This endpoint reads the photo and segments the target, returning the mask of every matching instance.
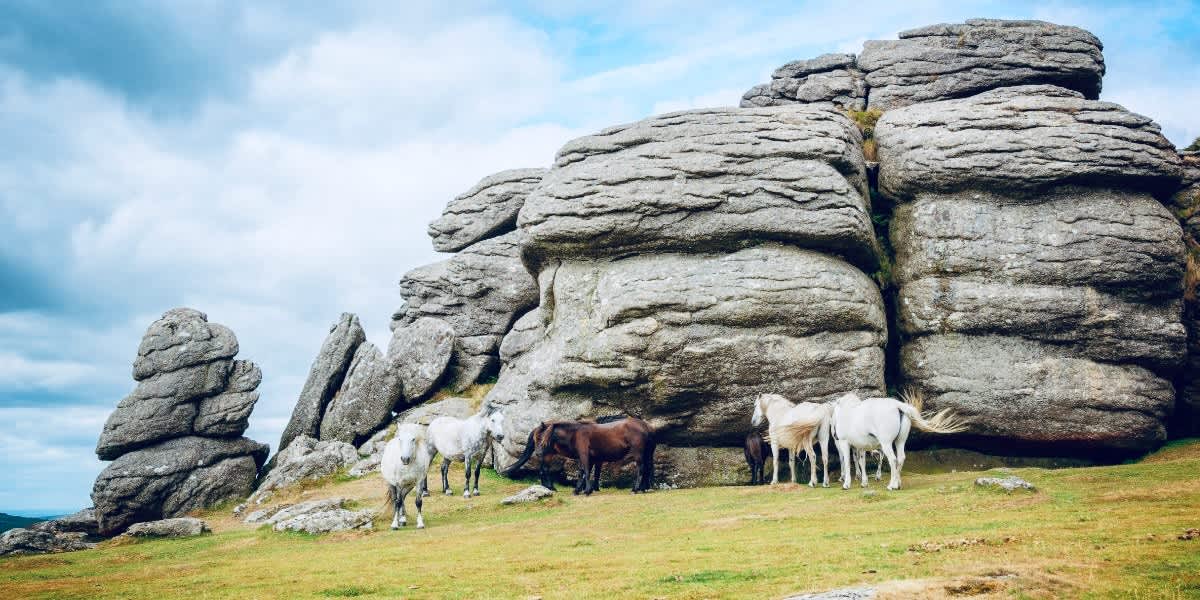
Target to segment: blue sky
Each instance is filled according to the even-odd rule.
[[[274,445],[330,323],[343,311],[358,312],[375,343],[386,344],[388,316],[401,303],[395,283],[406,270],[437,259],[424,230],[448,200],[488,173],[507,168],[548,165],[561,143],[603,127],[670,110],[736,104],[742,92],[786,61],[834,51],[856,52],[865,39],[887,39],[907,28],[974,17],[1035,18],[1086,27],[1104,40],[1108,68],[1103,97],[1159,120],[1169,138],[1181,146],[1200,134],[1200,10],[1192,2],[857,2],[850,11],[826,3],[762,3],[749,8],[699,1],[638,2],[597,8],[574,2],[343,2],[145,2],[138,0],[74,2],[0,1],[0,352],[0,510],[54,512],[87,506],[92,480],[103,467],[92,451],[107,412],[132,388],[131,365],[142,331],[163,311],[182,304],[200,309],[238,333],[242,355],[261,364],[265,380],[248,436]]]

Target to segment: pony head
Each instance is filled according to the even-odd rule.
[[[767,403],[767,394],[762,394],[755,399],[754,406],[754,410],[751,419],[751,423],[753,427],[760,427],[765,417],[765,406]]]
[[[398,442],[400,449],[400,462],[405,466],[409,465],[416,456],[419,450],[419,446],[423,443],[425,435],[424,426],[417,424],[403,424],[398,427],[394,439]]]
[[[488,433],[497,441],[503,441],[505,436],[503,429],[503,425],[504,417],[502,411],[498,410],[494,410],[484,418],[484,425]]]

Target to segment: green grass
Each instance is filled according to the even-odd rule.
[[[382,516],[375,531],[316,536],[279,534],[236,522],[225,512],[205,514],[215,534],[190,539],[146,541],[75,553],[0,559],[0,595],[6,598],[434,598],[739,597],[764,598],[864,584],[880,586],[886,597],[1137,598],[1200,598],[1200,540],[1177,540],[1186,529],[1200,526],[1200,440],[1174,443],[1141,461],[1122,465],[1051,470],[1034,468],[1012,469],[1039,487],[1037,492],[998,493],[973,486],[977,473],[908,474],[902,491],[889,492],[873,481],[870,490],[813,489],[791,486],[730,487],[664,491],[635,496],[623,489],[608,489],[588,498],[561,493],[543,504],[503,507],[497,501],[525,485],[487,473],[479,498],[434,496],[426,501],[427,530],[388,531]],[[373,477],[354,481],[328,481],[322,487],[281,493],[280,502],[342,495],[369,507],[382,506],[383,485]],[[461,470],[450,481],[461,492]]]

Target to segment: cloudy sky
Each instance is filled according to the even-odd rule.
[[[212,0],[178,2],[1,0],[0,10],[0,443],[0,511],[64,512],[88,505],[91,482],[103,466],[92,452],[104,418],[133,385],[130,365],[145,327],[171,306],[194,306],[238,333],[242,356],[260,363],[265,380],[248,436],[274,445],[328,327],[343,310],[359,314],[373,342],[386,345],[388,317],[401,302],[395,283],[406,270],[437,259],[424,230],[448,200],[488,173],[507,168],[548,165],[562,142],[602,127],[676,109],[736,104],[742,92],[786,61],[832,51],[856,52],[864,39],[888,39],[904,28],[974,17],[1037,18],[1087,27],[1103,39],[1108,68],[1103,97],[1158,119],[1170,139],[1181,146],[1200,134],[1200,9],[1191,2],[857,2],[852,12],[827,3],[756,3],[754,10],[696,1],[635,2],[598,9],[571,2],[316,2]]]

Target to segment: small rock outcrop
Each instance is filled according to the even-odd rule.
[[[504,505],[510,505],[535,502],[553,496],[555,492],[541,485],[533,485],[515,494],[505,498],[500,503]]]
[[[886,324],[879,290],[863,270],[876,267],[876,245],[866,199],[866,179],[858,129],[836,108],[792,106],[748,109],[710,109],[663,115],[569,142],[521,212],[522,254],[527,265],[539,275],[540,307],[522,316],[500,347],[505,366],[487,401],[505,408],[507,435],[497,459],[502,466],[519,454],[527,432],[540,421],[624,412],[644,417],[659,426],[660,443],[694,446],[740,443],[753,396],[769,391],[820,401],[852,389],[873,395],[882,391]]]
[[[520,261],[520,237],[516,231],[473,244],[447,260],[414,269],[405,274],[400,283],[401,294],[407,302],[392,316],[392,329],[406,327],[425,317],[435,317],[449,323],[457,337],[445,382],[452,391],[461,391],[487,373],[494,373],[498,367],[497,352],[502,339],[517,316],[537,304],[537,284]]]
[[[32,524],[29,529],[59,533],[82,533],[94,537],[99,536],[99,525],[94,508],[88,508],[78,512],[51,520]]]
[[[335,474],[340,470],[354,464],[358,457],[354,447],[347,443],[333,440],[319,441],[307,436],[299,436],[286,448],[275,456],[273,469],[258,482],[258,488],[247,501],[251,505],[261,504],[269,500],[277,490],[293,486],[303,481],[319,479]]]
[[[978,478],[974,481],[975,486],[984,488],[1002,490],[1006,492],[1012,492],[1018,489],[1033,491],[1036,489],[1034,485],[1019,477],[1011,475],[1004,477],[986,477]]]
[[[65,552],[83,550],[95,547],[98,540],[82,532],[54,531],[31,528],[15,528],[6,531],[0,535],[0,556]]]
[[[153,521],[137,523],[129,527],[122,535],[132,538],[173,538],[197,536],[211,531],[206,522],[200,519],[189,517],[180,517]]]
[[[295,438],[301,436],[316,438],[320,437],[320,425],[328,404],[342,387],[357,350],[366,340],[364,331],[357,316],[349,313],[343,313],[338,322],[331,326],[330,331],[310,369],[309,374],[289,421],[281,437],[278,449],[282,453]]]
[[[242,436],[259,394],[255,391],[263,377],[258,367],[249,361],[233,360],[239,348],[233,332],[221,325],[209,322],[205,314],[189,308],[175,308],[151,325],[141,343],[133,368],[137,388],[119,404],[106,423],[97,446],[98,457],[114,461],[97,477],[92,495],[100,535],[114,535],[135,522],[173,517],[226,500],[248,495],[269,448]]]
[[[840,108],[850,110],[862,110],[866,108],[866,86],[862,72],[857,68],[855,54],[826,54],[813,59],[792,61],[773,71],[771,82],[753,87],[743,96],[740,105],[744,107],[756,107],[775,106],[799,103],[812,103],[829,102]]]
[[[288,506],[276,512],[262,522],[276,531],[293,531],[311,534],[319,534],[356,529],[372,529],[376,511],[366,509],[356,511],[345,508],[346,498],[331,498],[310,501]]]
[[[529,193],[537,187],[547,169],[515,169],[497,173],[484,178],[469,190],[451,201],[444,210],[442,216],[429,225],[429,233],[435,249],[442,252],[458,252],[476,243],[515,230],[517,215]]]
[[[924,390],[931,407],[951,408],[973,422],[967,439],[981,445],[1008,446],[1014,442],[1043,453],[1147,450],[1165,439],[1164,423],[1176,396],[1168,377],[1178,367],[1186,349],[1179,290],[1184,261],[1179,224],[1154,195],[1178,185],[1180,161],[1155,124],[1114,104],[1085,99],[1079,92],[1045,85],[1002,88],[967,98],[913,105],[885,113],[874,130],[879,147],[879,191],[900,202],[891,225],[900,330],[909,338],[901,351],[901,375]]]

